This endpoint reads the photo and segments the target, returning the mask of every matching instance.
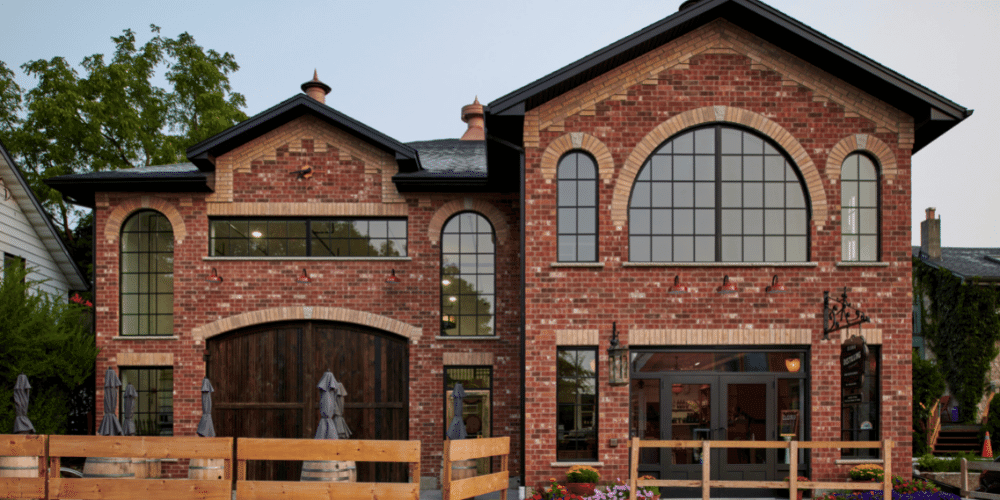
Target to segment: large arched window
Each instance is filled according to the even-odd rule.
[[[173,232],[171,224],[163,214],[153,211],[140,211],[129,217],[123,225],[120,242],[120,335],[125,336],[173,335]]]
[[[663,144],[644,163],[635,180],[629,204],[630,261],[641,262],[803,262],[808,260],[809,234],[808,225],[809,211],[804,184],[792,162],[769,142],[751,132],[724,125],[714,125],[681,133]]]
[[[842,216],[841,234],[842,242],[842,261],[851,262],[873,262],[879,259],[878,229],[879,225],[878,211],[879,207],[878,187],[878,177],[875,163],[868,156],[855,152],[845,159],[841,169],[841,184],[842,194],[841,198]]]
[[[559,160],[558,168],[558,262],[593,262],[597,260],[597,164],[591,156],[581,151],[570,151]]]
[[[441,299],[442,335],[463,336],[495,336],[495,240],[493,228],[487,219],[478,213],[464,212],[449,218],[442,231]]]

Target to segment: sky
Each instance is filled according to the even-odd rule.
[[[28,61],[62,56],[76,65],[87,55],[113,52],[112,38],[127,28],[136,32],[139,44],[149,39],[149,24],[161,26],[164,37],[189,32],[203,48],[233,53],[241,69],[231,76],[232,88],[246,96],[250,117],[296,94],[315,71],[332,89],[326,104],[402,142],[460,137],[466,126],[460,120],[460,108],[477,97],[484,105],[674,13],[682,0],[505,0],[501,2],[352,0],[293,3],[251,0],[157,0],[0,0],[0,59],[17,72],[20,86],[31,89],[35,83],[16,68]],[[927,207],[935,207],[941,220],[943,247],[1000,247],[1000,161],[990,153],[1000,141],[1000,93],[995,90],[1000,68],[1000,0],[768,0],[767,4],[976,113],[913,156],[913,244],[919,244],[919,224]]]

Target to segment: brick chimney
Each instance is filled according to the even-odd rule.
[[[476,97],[474,103],[462,107],[462,120],[468,124],[468,128],[461,138],[464,141],[480,141],[485,140],[484,119],[484,111],[483,107],[478,101],[478,97]]]
[[[314,76],[312,80],[304,83],[301,86],[302,91],[312,98],[325,105],[325,96],[331,91],[331,87],[318,80],[318,75],[315,69],[314,72]]]
[[[942,256],[941,247],[941,224],[940,219],[935,219],[935,207],[930,207],[926,209],[926,220],[921,222],[921,254],[925,256],[928,260],[937,261],[941,260]]]

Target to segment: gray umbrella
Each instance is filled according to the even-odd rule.
[[[345,399],[347,394],[345,386],[342,382],[338,382],[336,394],[333,421],[339,438],[344,439],[348,439],[352,434],[348,426],[344,417]]]
[[[216,437],[216,434],[211,414],[212,408],[211,393],[215,391],[208,378],[204,378],[201,390],[202,394],[201,398],[202,406],[202,416],[197,429],[197,435],[204,437]]]
[[[15,415],[14,428],[13,432],[16,434],[24,434],[36,432],[32,424],[27,416],[27,411],[29,400],[29,393],[31,387],[25,374],[21,373],[17,378],[13,393],[15,404]]]
[[[339,384],[330,371],[326,371],[317,386],[321,390],[320,401],[320,412],[321,418],[315,435],[315,439],[339,439],[333,418],[335,411],[335,400],[337,389]]]
[[[447,437],[452,440],[463,439],[467,439],[467,433],[465,424],[462,415],[463,398],[465,397],[464,389],[460,383],[456,382],[453,390],[454,406],[454,416],[447,432]]]
[[[98,431],[99,435],[110,436],[123,435],[123,429],[116,415],[119,389],[122,385],[120,380],[114,370],[109,367],[106,372],[104,383],[104,415]]]
[[[133,436],[137,435],[136,424],[134,418],[136,401],[138,397],[138,393],[132,384],[127,384],[123,397],[122,420],[123,434],[127,436]]]

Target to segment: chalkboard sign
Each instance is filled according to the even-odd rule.
[[[779,432],[782,437],[795,437],[798,435],[797,428],[798,430],[799,410],[781,410],[781,417],[779,429]]]

